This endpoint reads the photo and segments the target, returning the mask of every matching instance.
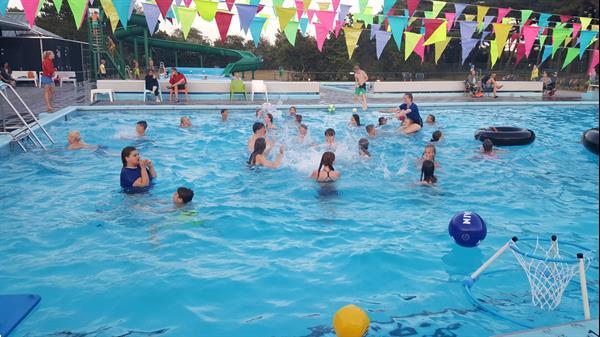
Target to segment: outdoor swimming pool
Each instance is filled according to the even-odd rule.
[[[63,336],[69,333],[93,336],[114,336],[133,331],[129,336],[334,336],[330,326],[334,311],[351,302],[366,310],[372,322],[368,336],[484,336],[519,329],[474,307],[463,292],[461,281],[512,236],[546,237],[552,234],[594,249],[598,244],[598,157],[579,144],[582,132],[599,124],[597,105],[581,106],[511,106],[421,107],[422,114],[435,113],[438,123],[409,138],[394,133],[395,121],[370,142],[371,160],[356,156],[358,139],[365,136],[364,128],[348,128],[351,110],[299,109],[315,143],[322,143],[324,129],[334,127],[338,141],[336,169],[343,173],[339,182],[323,187],[306,178],[318,165],[321,151],[295,142],[297,131],[285,116],[275,118],[277,139],[287,145],[281,170],[247,169],[246,142],[255,118],[253,112],[231,111],[229,122],[221,123],[219,113],[160,107],[155,110],[75,112],[47,129],[61,143],[47,152],[14,153],[0,160],[0,262],[0,293],[37,293],[43,297],[39,307],[14,331],[14,336]],[[498,274],[477,286],[477,296],[499,295],[501,309],[537,326],[583,319],[576,281],[568,289],[558,312],[542,313],[530,306],[524,273],[517,269],[515,273]],[[124,195],[119,189],[120,150],[132,144],[155,163],[159,178],[148,194]],[[476,152],[481,144],[472,138],[477,128],[491,125],[512,125],[534,129],[538,139],[530,146],[508,148],[495,159],[484,159]],[[488,236],[478,248],[459,248],[446,233],[449,219],[463,209],[479,213],[488,222]],[[415,162],[435,129],[443,130],[444,139],[437,147],[439,185],[434,188],[414,186],[421,173]],[[68,130],[78,129],[87,143],[105,145],[104,151],[64,151]],[[177,186],[191,186],[196,193],[193,203],[183,210],[173,210],[171,196]],[[587,271],[593,318],[598,316],[598,262]],[[137,120],[149,121],[147,139],[130,139]],[[511,254],[505,254],[491,269],[519,267]],[[179,117],[190,115],[194,128],[178,129]],[[376,112],[361,113],[362,123],[376,123]]]

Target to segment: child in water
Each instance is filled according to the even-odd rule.
[[[368,151],[369,143],[368,139],[364,138],[361,138],[359,141],[358,145],[359,149],[359,155],[362,157],[369,157],[371,156],[369,150]]]
[[[435,160],[436,153],[436,149],[434,145],[433,144],[429,144],[425,146],[424,151],[422,156],[418,161],[421,166],[425,160],[426,162],[427,160],[432,161],[435,165],[435,167],[440,167],[439,163]]]
[[[333,165],[335,162],[335,153],[328,151],[323,153],[321,161],[318,170],[313,171],[310,177],[318,182],[322,183],[333,182],[340,178],[340,173],[334,169]]]
[[[372,124],[370,124],[366,126],[366,131],[369,137],[376,137],[377,135],[377,131],[374,125]]]
[[[436,142],[440,141],[443,137],[443,135],[441,131],[437,130],[432,133],[432,136],[430,142]]]
[[[325,138],[325,146],[333,148],[337,147],[336,146],[335,137],[335,133],[334,129],[330,128],[326,129],[324,134]]]
[[[190,118],[186,116],[184,116],[180,118],[180,127],[183,128],[188,128],[192,126]]]
[[[435,169],[435,165],[433,161],[429,160],[425,160],[422,164],[421,173],[420,184],[427,185],[431,185],[437,183],[437,179],[434,174]]]
[[[179,187],[173,195],[172,199],[174,203],[178,206],[182,206],[193,200],[194,195],[194,193],[191,189],[184,187]]]

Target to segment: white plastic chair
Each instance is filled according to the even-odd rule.
[[[251,101],[254,101],[254,94],[257,93],[264,93],[267,102],[268,100],[268,96],[267,87],[263,80],[252,80],[251,83]]]
[[[155,96],[154,92],[150,91],[151,90],[144,89],[143,97],[143,101],[146,102],[147,98],[148,95]],[[162,102],[162,93],[159,84],[158,91],[159,95],[157,96],[159,100],[159,102]]]

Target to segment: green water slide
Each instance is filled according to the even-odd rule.
[[[198,53],[202,55],[208,55],[225,57],[237,59],[237,61],[228,64],[224,70],[224,75],[227,76],[233,72],[254,71],[259,69],[263,63],[262,59],[250,52],[223,48],[213,47],[205,45],[159,39],[149,38],[150,33],[148,29],[145,17],[142,15],[133,14],[128,22],[128,29],[118,28],[113,34],[115,38],[119,43],[126,42],[143,45],[146,49],[150,47],[164,48],[175,51],[185,51]]]

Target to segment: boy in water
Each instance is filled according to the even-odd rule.
[[[188,128],[192,126],[192,124],[190,118],[186,116],[184,116],[180,118],[180,127],[183,128]]]
[[[228,118],[228,109],[221,109],[221,118],[222,122],[226,122]]]
[[[85,143],[84,143],[82,139],[79,131],[70,131],[68,135],[68,150],[75,150],[89,148],[89,149],[93,148],[97,147],[89,145]]]
[[[289,116],[294,117],[296,115],[297,111],[296,107],[295,106],[291,106],[289,109]]]
[[[138,121],[136,124],[136,133],[138,137],[144,137],[145,135],[146,130],[148,126],[148,125],[146,121]]]
[[[366,131],[369,137],[375,137],[377,136],[377,132],[375,126],[372,124],[370,124],[366,126]]]
[[[179,187],[173,195],[172,199],[174,203],[178,206],[182,206],[193,200],[194,195],[194,193],[191,189],[183,187]]]
[[[330,128],[327,128],[324,134],[325,136],[325,146],[335,148],[336,146],[335,137],[335,133],[334,129]]]
[[[264,124],[260,122],[255,122],[253,125],[253,135],[249,137],[247,145],[247,149],[249,153],[252,153],[254,150],[256,139],[261,138],[265,138],[266,142],[266,149],[263,155],[267,156],[271,149],[272,145],[268,138],[266,136],[267,130]]]

